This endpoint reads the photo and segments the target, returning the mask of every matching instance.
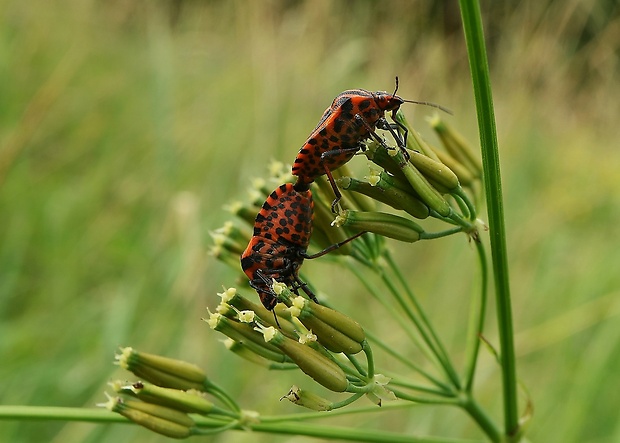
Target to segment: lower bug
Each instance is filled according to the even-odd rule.
[[[253,235],[246,249],[241,256],[241,266],[248,278],[251,287],[256,290],[263,305],[269,310],[273,310],[278,302],[277,296],[271,288],[272,280],[284,283],[297,295],[300,288],[313,300],[317,301],[315,296],[305,283],[299,278],[299,270],[304,260],[319,257],[364,234],[360,233],[342,242],[333,245],[315,254],[308,255],[307,250],[312,232],[313,208],[312,194],[307,185],[286,183],[275,189],[268,197],[255,219]]]

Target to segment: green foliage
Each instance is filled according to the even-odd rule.
[[[291,412],[292,405],[276,402],[295,378],[264,372],[223,351],[201,319],[216,301],[215,293],[237,275],[207,256],[208,232],[229,217],[220,207],[239,197],[272,157],[289,162],[334,95],[350,87],[391,90],[394,75],[400,75],[402,97],[440,102],[455,111],[454,125],[475,141],[477,128],[464,43],[455,11],[420,2],[364,3],[334,2],[171,2],[178,10],[147,2],[21,2],[6,0],[0,4],[0,250],[0,396],[3,404],[92,406],[102,401],[101,388],[114,374],[108,364],[120,344],[198,363],[250,408],[273,413]],[[617,319],[620,258],[615,243],[620,206],[617,150],[619,106],[617,21],[606,2],[529,2],[482,12],[486,24],[502,166],[518,375],[533,397],[535,415],[528,431],[532,441],[613,442],[620,436],[615,395],[620,367]],[[442,336],[451,353],[459,356],[471,270],[469,245],[456,237],[428,244],[390,245],[432,319],[442,324]],[[165,441],[135,427],[36,422],[2,421],[0,441]],[[364,295],[364,289],[318,261],[304,265],[312,283],[339,295],[332,303],[399,347],[407,338],[389,335],[393,325],[372,316],[380,308]],[[462,413],[421,407],[364,416],[364,424],[371,428],[414,429],[437,435],[481,437]],[[483,348],[476,390],[481,403],[499,411],[496,362]],[[229,433],[217,441],[283,441],[287,438]],[[359,417],[333,417],[329,424],[359,427]],[[404,114],[425,116],[433,112],[409,104]],[[487,340],[498,343],[494,324],[488,322]],[[350,167],[363,172],[365,161],[354,158]]]

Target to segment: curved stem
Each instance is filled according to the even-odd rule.
[[[371,342],[382,349],[387,353],[405,365],[425,378],[439,388],[444,392],[449,393],[453,392],[451,387],[439,380],[423,369],[404,357],[390,346],[386,344],[373,334],[366,330],[366,335]]]
[[[341,408],[353,403],[364,395],[364,393],[357,393],[355,394],[350,396],[346,399],[342,401],[332,403],[332,410]]]
[[[473,203],[469,198],[467,194],[460,185],[456,190],[452,192],[453,196],[457,200],[457,204],[460,201],[466,205],[467,211],[469,214],[469,220],[471,221],[475,220],[477,214],[476,209]]]
[[[467,395],[461,401],[460,405],[472,418],[476,422],[493,443],[498,443],[502,441],[502,437],[501,432],[487,414],[471,396]]]
[[[408,389],[420,392],[434,395],[446,398],[453,398],[457,395],[454,392],[442,390],[435,389],[430,387],[424,386],[402,379],[397,376],[392,377],[389,373],[385,373],[385,375],[391,378],[390,383],[389,382],[390,387],[397,386]]]
[[[365,340],[363,344],[363,352],[365,353],[367,361],[368,371],[367,375],[366,375],[369,380],[373,379],[375,374],[374,361],[372,350],[370,346],[366,340]]]
[[[394,304],[382,297],[380,292],[374,287],[370,283],[364,274],[355,266],[348,262],[346,262],[351,271],[362,283],[373,297],[382,304],[382,306],[390,313],[390,318],[396,321],[401,327],[411,341],[423,352],[425,356],[439,368],[444,367],[437,359],[435,354],[429,350],[429,348],[420,342],[415,332],[409,323],[405,321],[402,315],[402,311],[397,310],[394,306]]]
[[[207,379],[204,384],[205,390],[217,398],[234,411],[240,413],[241,409],[234,399],[231,398],[226,391]]]
[[[456,388],[460,389],[460,384],[458,376],[452,364],[446,351],[421,307],[416,298],[411,291],[404,277],[388,252],[386,252],[385,256],[387,263],[401,285],[405,290],[409,299],[412,303],[417,311],[418,316],[412,311],[402,298],[399,291],[394,287],[392,283],[386,276],[381,275],[386,284],[409,317],[414,323],[426,343],[441,363],[444,369]]]
[[[473,385],[474,378],[477,361],[484,324],[487,300],[487,286],[488,270],[486,257],[484,247],[481,242],[474,242],[478,254],[480,269],[480,292],[479,303],[478,307],[472,299],[471,311],[468,334],[464,382],[465,392],[471,392]]]
[[[455,398],[439,398],[441,399],[433,398],[423,397],[406,393],[400,390],[394,389],[390,386],[390,388],[397,398],[404,400],[411,401],[416,403],[427,404],[433,404],[450,405],[459,406],[459,400]]]
[[[458,227],[453,228],[443,231],[430,233],[426,232],[421,233],[420,235],[420,239],[424,239],[424,240],[440,238],[448,236],[457,233],[464,231],[462,227],[458,226]]]

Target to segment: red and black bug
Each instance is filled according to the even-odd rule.
[[[269,310],[273,310],[278,301],[277,296],[271,288],[272,279],[285,284],[297,295],[300,288],[316,302],[316,297],[304,282],[299,277],[299,271],[304,259],[311,259],[319,257],[358,237],[361,233],[312,255],[308,255],[307,251],[312,232],[313,212],[312,194],[307,185],[286,183],[275,189],[268,197],[255,219],[253,235],[245,251],[241,256],[241,267],[250,280],[250,286],[257,291],[263,305]]]
[[[298,183],[302,183],[307,186],[320,176],[326,174],[333,188],[336,198],[332,204],[332,211],[340,199],[341,195],[330,172],[346,164],[358,151],[364,149],[363,141],[371,137],[383,143],[375,132],[376,127],[389,130],[395,138],[398,146],[404,150],[406,143],[407,129],[395,120],[396,125],[404,132],[402,138],[395,132],[385,118],[385,112],[391,111],[393,117],[401,105],[405,102],[433,105],[430,103],[405,100],[396,95],[398,88],[398,78],[396,78],[396,88],[392,94],[385,92],[372,92],[361,89],[348,90],[341,93],[334,99],[332,105],[327,108],[317,126],[312,132],[298,153],[292,168],[292,174],[298,177]]]

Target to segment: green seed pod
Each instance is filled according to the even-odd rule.
[[[470,186],[474,183],[475,178],[471,172],[461,163],[453,157],[447,153],[433,147],[433,149],[436,153],[441,162],[447,166],[456,174],[458,178],[460,183],[464,186]]]
[[[265,342],[261,333],[256,331],[253,327],[248,324],[234,321],[216,313],[210,313],[210,318],[206,320],[212,329],[216,330],[233,339],[244,343],[251,342],[259,346],[264,347],[271,352],[280,353],[279,349],[273,345]]]
[[[105,405],[109,410],[120,414],[132,421],[150,430],[165,436],[178,439],[186,438],[192,435],[192,430],[195,426],[195,422],[186,413],[159,405],[133,400],[124,400],[120,398],[111,398]]]
[[[420,240],[420,234],[424,232],[421,227],[411,220],[391,214],[379,212],[364,212],[347,210],[340,213],[333,222],[337,226],[344,226],[359,232],[363,231],[367,231],[398,240],[408,242],[414,242]]]
[[[361,326],[354,320],[342,313],[326,306],[320,305],[310,300],[305,300],[306,309],[319,319],[341,332],[351,339],[361,344],[366,340],[365,332]]]
[[[296,363],[302,371],[326,388],[335,392],[344,392],[348,386],[348,382],[344,371],[333,361],[324,355],[308,346],[302,344],[283,335],[272,327],[263,331],[266,340],[276,346]]]
[[[157,404],[169,407],[173,409],[190,413],[196,413],[206,415],[210,413],[214,408],[214,404],[208,400],[196,390],[183,390],[166,388],[143,382],[136,382],[129,387],[138,398],[143,400],[148,399],[155,399]]]
[[[418,152],[414,151],[409,151],[410,161],[426,178],[433,181],[446,188],[449,192],[459,187],[460,185],[458,178],[454,172],[444,164]]]
[[[428,144],[424,141],[417,131],[411,126],[400,109],[396,113],[394,120],[404,125],[408,130],[408,147],[413,150],[419,151],[424,155],[436,161],[439,161],[438,157]]]
[[[429,122],[441,140],[447,151],[456,159],[469,169],[472,174],[476,177],[482,177],[482,164],[480,160],[474,153],[474,151],[464,137],[444,122],[439,115],[435,115]]]
[[[315,411],[328,411],[332,410],[332,402],[309,391],[300,389],[300,388],[294,385],[287,394],[279,400],[285,399],[285,398],[295,404]]]
[[[429,216],[430,212],[427,206],[414,196],[399,189],[380,179],[375,185],[352,178],[348,177],[343,177],[337,181],[340,187],[355,192],[361,193],[390,206],[396,209],[405,211],[416,218],[423,219]]]
[[[173,384],[173,386],[167,385],[165,386],[176,388],[180,385],[189,387],[184,389],[202,387],[207,381],[207,376],[204,370],[197,365],[183,361],[142,352],[137,351],[130,347],[121,349],[121,354],[114,356],[121,367],[139,376],[138,373],[145,374],[152,374]],[[156,383],[161,380],[146,380]]]
[[[402,170],[408,181],[422,200],[430,209],[434,210],[443,217],[448,217],[452,210],[449,204],[443,197],[428,181],[421,172],[405,159],[401,151],[396,149],[393,153],[395,159],[399,165],[401,165]]]

